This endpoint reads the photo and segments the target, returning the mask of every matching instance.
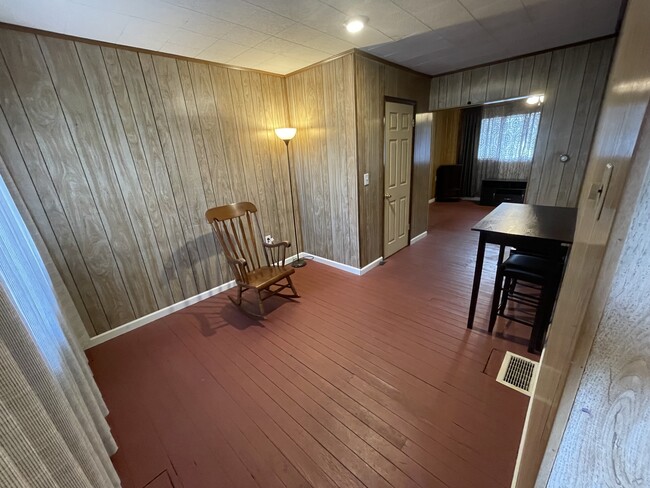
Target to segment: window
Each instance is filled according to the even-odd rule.
[[[533,112],[506,114],[507,107],[485,107],[481,121],[478,152],[478,161],[493,161],[503,163],[531,163],[533,159],[541,112],[537,110]]]

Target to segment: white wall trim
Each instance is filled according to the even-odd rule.
[[[98,345],[133,330],[148,324],[152,322],[207,298],[228,290],[236,286],[235,280],[231,281],[178,302],[159,310],[98,335],[90,338],[84,349]],[[303,256],[314,259],[313,261],[333,267],[359,276],[364,274],[380,264],[383,258],[379,258],[362,268],[358,268],[324,258],[308,253],[303,253]],[[298,256],[294,255],[285,259],[287,264],[295,260]]]
[[[178,302],[122,325],[96,336],[90,338],[85,349],[98,345],[132,330],[136,329],[156,320],[210,297],[227,290],[236,286],[236,282],[233,280]]]
[[[428,231],[426,231],[414,237],[410,240],[410,243],[411,245],[424,238],[427,236]]]
[[[313,261],[333,267],[350,273],[358,276],[363,275],[372,269],[380,264],[383,258],[378,258],[364,267],[363,268],[359,268],[349,265],[341,263],[309,253],[304,253],[304,255],[309,257],[313,259]]]
[[[359,270],[359,275],[363,275],[378,266],[383,262],[383,257],[379,257],[381,258],[378,258]]]

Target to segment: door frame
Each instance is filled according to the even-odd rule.
[[[382,144],[382,171],[380,176],[381,186],[381,222],[382,229],[381,233],[382,239],[382,260],[385,259],[384,225],[385,219],[385,199],[383,195],[385,194],[386,149],[385,145],[386,117],[386,102],[398,103],[413,106],[413,123],[411,129],[412,138],[411,151],[411,167],[410,176],[408,225],[409,225],[407,246],[410,246],[411,240],[411,224],[413,186],[414,152],[415,142],[414,144],[415,134],[415,116],[417,113],[417,102],[413,100],[389,96],[384,96],[383,105],[383,113],[382,134],[381,138]]]

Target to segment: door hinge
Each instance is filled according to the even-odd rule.
[[[386,119],[385,115],[382,120],[382,124],[385,126]]]
[[[415,127],[415,118],[413,118],[412,121],[412,127]]]

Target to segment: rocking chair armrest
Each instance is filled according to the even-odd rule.
[[[282,266],[285,266],[286,253],[286,249],[291,246],[290,241],[280,241],[280,242],[269,244],[265,242],[262,243],[265,248],[271,251],[271,255],[273,262],[273,266],[276,262]],[[277,258],[274,252],[277,248]]]
[[[226,257],[227,261],[233,268],[237,269],[240,275],[241,281],[248,282],[248,277],[246,269],[247,264],[246,260],[242,258],[238,258]],[[238,277],[236,275],[236,281],[239,281]]]

